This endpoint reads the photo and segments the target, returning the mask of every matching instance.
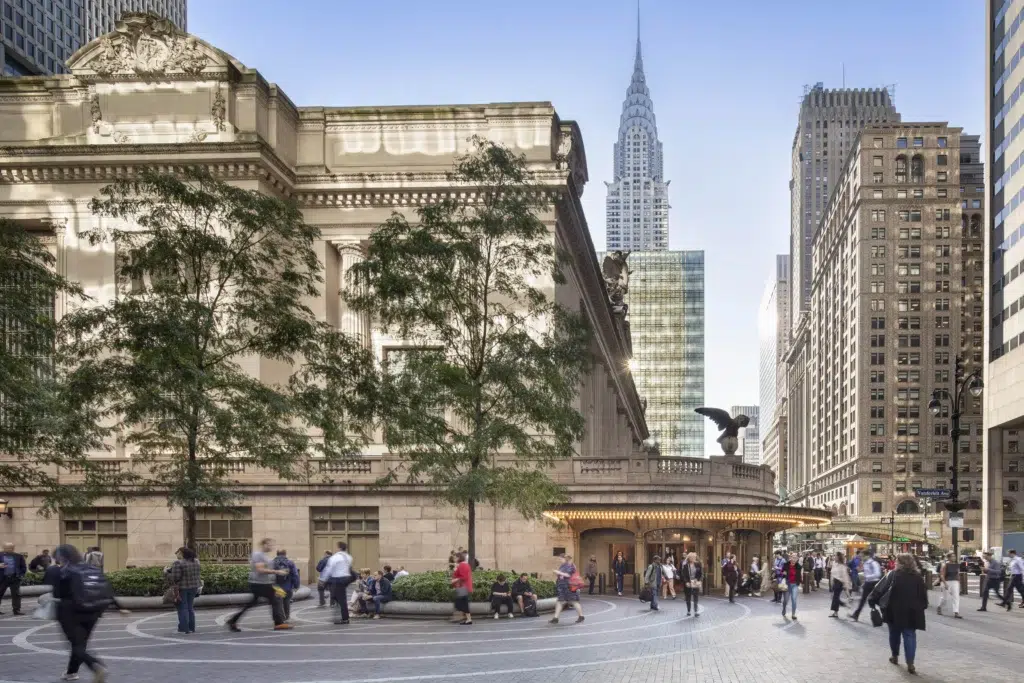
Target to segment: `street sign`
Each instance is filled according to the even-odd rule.
[[[931,539],[936,539],[940,538],[940,533],[935,531],[927,531],[927,537]]]
[[[963,528],[964,524],[963,516],[953,515],[951,514],[949,518],[949,524],[950,528]]]
[[[905,537],[895,537],[893,540],[896,542],[905,543],[909,542],[910,540],[909,538]]]
[[[915,488],[913,489],[915,496],[919,497],[936,498],[946,498],[951,496],[951,489],[929,488]]]

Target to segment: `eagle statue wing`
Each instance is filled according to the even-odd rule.
[[[695,412],[704,416],[712,420],[720,430],[726,430],[731,426],[733,421],[729,413],[722,409],[716,408],[700,407],[695,409]]]

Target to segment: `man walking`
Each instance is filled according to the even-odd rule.
[[[334,623],[340,625],[349,624],[350,620],[346,591],[348,585],[353,581],[352,570],[353,558],[347,551],[347,543],[339,542],[337,551],[331,557],[324,571],[330,586],[332,601],[340,606],[340,614]]]
[[[7,590],[11,591],[11,602],[14,615],[22,615],[20,590],[22,579],[26,573],[26,564],[23,556],[14,552],[15,548],[14,543],[4,543],[3,551],[0,555],[0,567],[2,567],[2,575],[0,575],[0,605]]]
[[[98,568],[102,571],[104,568],[104,555],[99,546],[90,547],[84,558],[85,564]]]
[[[285,620],[281,604],[274,590],[275,577],[287,574],[286,570],[276,570],[272,567],[274,560],[270,554],[273,549],[273,539],[266,538],[262,540],[259,547],[251,554],[250,565],[249,585],[252,596],[247,604],[227,621],[228,629],[234,632],[241,631],[237,625],[239,620],[248,610],[257,605],[261,598],[267,599],[271,605],[275,630],[284,630],[293,628]]]
[[[859,604],[857,608],[851,616],[854,621],[857,621],[864,605],[873,590],[882,577],[882,572],[880,564],[876,561],[869,550],[864,550],[863,555],[864,559],[863,563],[864,579],[863,587]]]
[[[1019,606],[1024,609],[1024,559],[1018,555],[1015,549],[1010,549],[1008,552],[1010,559],[1009,571],[1011,576],[1011,582],[1005,599],[1008,604],[1012,604],[1014,589],[1020,594],[1022,600]]]
[[[651,591],[651,610],[658,611],[658,598],[663,578],[663,569],[660,556],[656,555],[652,558],[652,561],[645,571],[644,576],[645,583]]]
[[[995,559],[991,550],[982,554],[986,565],[985,575],[986,579],[985,587],[982,593],[982,607],[977,611],[987,611],[987,604],[990,592],[995,592],[997,597],[1000,599],[999,606],[1004,607],[1009,611],[1011,607],[1009,600],[1012,596],[1004,596],[1000,589],[1004,570],[1002,564],[999,560]]]
[[[819,588],[824,575],[825,562],[820,552],[815,552],[814,557],[814,579],[815,589]]]
[[[327,550],[318,562],[316,568],[318,579],[319,608],[326,607],[326,594],[329,588],[329,582],[325,570],[332,555],[331,551]],[[334,607],[333,595],[330,600],[330,607]]]
[[[779,579],[782,569],[785,564],[785,561],[781,550],[777,550],[774,554],[772,577],[773,589],[774,596],[773,603],[782,603],[782,594],[778,589]]]
[[[960,588],[960,567],[956,560],[954,553],[950,552],[939,568],[940,585],[942,592],[936,614],[942,615],[943,608],[948,603],[952,606],[954,619],[961,619],[959,612]]]
[[[287,551],[284,549],[279,549],[273,565],[274,570],[285,570],[285,574],[276,576],[276,583],[285,593],[282,603],[284,617],[286,622],[290,621],[290,611],[293,594],[301,586],[298,570],[296,566],[287,556]]]

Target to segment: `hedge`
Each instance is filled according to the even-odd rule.
[[[153,597],[162,596],[167,586],[163,566],[132,568],[112,571],[107,574],[116,595],[127,597]],[[203,595],[211,595],[249,592],[249,565],[239,565],[202,564],[201,569],[201,577],[204,583]],[[30,572],[22,580],[23,587],[42,583],[42,574]]]
[[[423,602],[451,602],[454,598],[450,573],[443,571],[433,571],[404,576],[396,580],[393,585],[394,596],[396,600]],[[474,601],[486,602],[490,600],[491,587],[499,573],[505,574],[510,586],[519,575],[513,570],[506,571],[498,570],[478,570],[473,573],[474,590],[470,598]],[[556,595],[554,581],[531,578],[530,583],[539,598],[550,598]]]

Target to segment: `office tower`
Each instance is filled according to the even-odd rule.
[[[1021,515],[1022,496],[1020,492],[1024,460],[1020,454],[1021,430],[1024,426],[1024,290],[1024,212],[1020,208],[1024,195],[1024,106],[1021,63],[1024,53],[1024,0],[987,0],[986,130],[984,148],[988,161],[985,260],[988,265],[985,285],[988,344],[985,355],[984,422],[987,434],[982,489],[981,542],[985,548],[1001,546],[1003,532],[1024,529],[1024,519]],[[969,191],[967,195],[973,200],[978,196]],[[973,182],[966,190],[981,184]]]
[[[800,315],[808,310],[811,287],[811,247],[814,236],[842,166],[861,129],[866,125],[901,120],[887,89],[826,89],[820,82],[811,88],[806,88],[801,102],[798,124],[792,145],[791,212],[790,248],[791,262],[791,329],[798,328]]]
[[[741,414],[747,416],[749,425],[740,429],[738,437],[739,445],[737,455],[741,456],[745,464],[756,465],[761,465],[761,447],[759,427],[760,407],[754,405],[732,406],[730,413],[733,417]]]
[[[606,216],[606,240],[608,251],[668,250],[668,184],[663,177],[662,144],[658,137],[653,105],[644,75],[638,19],[638,30],[633,75],[623,103],[617,141],[614,146],[614,182],[607,183]]]
[[[82,46],[100,36],[114,30],[115,24],[123,12],[149,12],[168,19],[182,30],[186,30],[187,9],[185,0],[1,0],[3,33],[0,39],[0,62],[3,76],[20,76],[65,73],[65,61]]]
[[[779,466],[785,462],[779,458],[786,450],[785,404],[787,393],[785,356],[788,350],[789,336],[789,292],[790,260],[789,255],[776,255],[775,266],[765,285],[758,316],[759,342],[759,417],[761,440],[761,464],[766,464],[776,473],[776,483],[782,484],[784,471]]]
[[[977,264],[982,246],[981,230],[969,227],[981,205],[981,198],[960,190],[963,169],[978,167],[978,139],[944,123],[891,123],[866,126],[841,170],[813,244],[814,264],[811,309],[806,319],[808,351],[804,379],[810,405],[809,444],[803,464],[806,482],[789,502],[829,508],[840,515],[915,514],[922,510],[914,488],[948,488],[952,466],[949,410],[934,416],[927,409],[933,388],[950,390],[956,356],[964,357],[968,373],[981,359],[981,270]],[[961,469],[980,454],[980,419],[972,404],[964,415]],[[960,487],[971,486],[974,479],[965,473]]]
[[[657,440],[662,456],[704,457],[705,453],[704,435],[705,419],[693,411],[704,403],[704,253],[700,251],[644,251],[631,253],[628,259],[630,271],[629,290],[626,296],[632,343],[632,373],[639,394],[646,403],[646,419],[651,436]]]

